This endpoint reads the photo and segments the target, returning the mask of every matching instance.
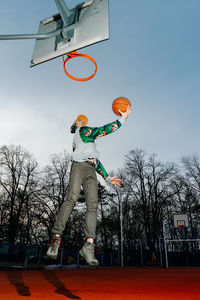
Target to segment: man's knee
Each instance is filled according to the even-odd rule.
[[[91,212],[96,212],[98,207],[98,200],[96,201],[97,200],[93,201],[95,200],[91,201],[88,201],[87,206],[87,210]]]
[[[66,206],[74,206],[76,203],[78,199],[79,195],[80,194],[70,193],[68,197],[66,198],[64,202]]]

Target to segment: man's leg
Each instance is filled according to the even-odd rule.
[[[88,177],[85,178],[83,182],[83,187],[86,199],[87,210],[86,217],[85,232],[86,242],[82,249],[80,250],[80,254],[85,257],[87,263],[91,265],[92,266],[98,266],[99,264],[94,254],[94,246],[93,242],[96,236],[96,223],[97,219],[98,197],[98,186],[95,169],[91,166],[89,166],[90,170],[89,171]]]
[[[69,217],[74,206],[78,199],[80,192],[82,178],[82,174],[80,166],[78,163],[73,163],[71,170],[70,177],[69,190],[69,194],[65,201],[63,203],[61,207],[52,231],[52,238],[51,243],[46,255],[50,258],[52,259],[56,259],[58,254],[58,250],[60,246],[62,233],[64,230]]]
[[[86,201],[87,208],[85,226],[85,235],[86,239],[90,238],[95,239],[96,237],[96,226],[97,218],[98,198],[98,186],[97,179],[92,177],[89,177],[84,183],[83,185]],[[95,176],[96,178],[96,173]]]

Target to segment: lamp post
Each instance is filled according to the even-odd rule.
[[[121,260],[120,258],[121,262],[121,267],[124,267],[124,253],[123,249],[124,251],[123,246],[124,241],[123,238],[124,240],[123,233],[123,213],[122,198],[122,193],[120,193],[119,198],[119,202],[120,206],[119,204],[120,212],[120,250],[121,258],[120,256]]]

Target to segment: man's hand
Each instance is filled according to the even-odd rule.
[[[117,187],[123,187],[123,181],[116,176],[117,177],[113,177],[111,178],[111,182],[115,187],[119,188]]]
[[[132,112],[131,107],[132,106],[128,106],[127,109],[127,111],[126,112],[122,112],[120,109],[119,111],[122,117],[126,120],[131,112]]]

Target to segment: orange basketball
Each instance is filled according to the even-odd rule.
[[[120,109],[122,112],[126,112],[127,108],[129,107],[127,106],[131,106],[131,104],[129,100],[127,98],[123,97],[119,97],[115,99],[112,104],[112,108],[114,113],[118,115],[121,115],[119,111]]]

